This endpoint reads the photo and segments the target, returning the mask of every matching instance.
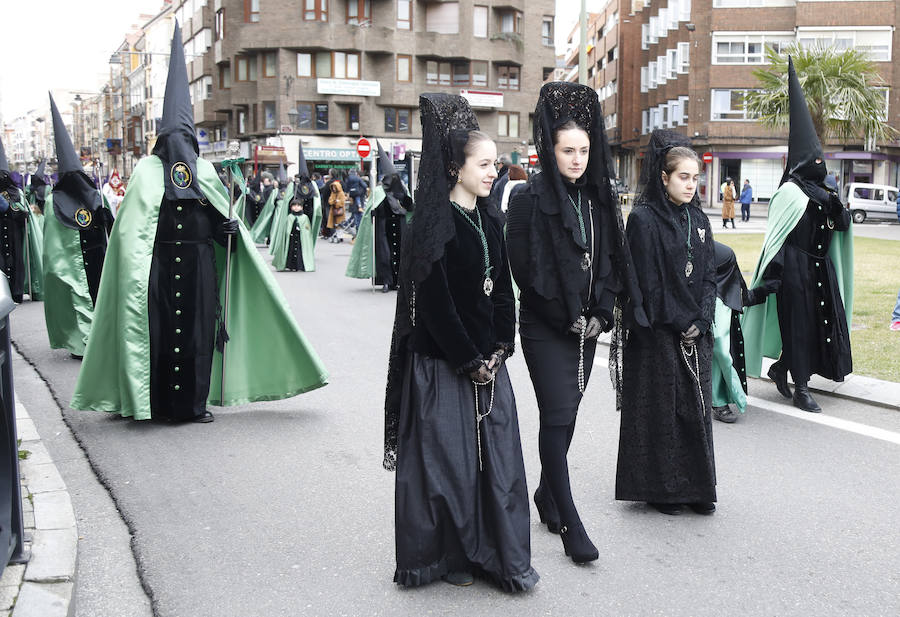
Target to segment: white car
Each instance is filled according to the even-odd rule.
[[[894,186],[865,183],[854,183],[844,186],[843,201],[851,212],[853,222],[859,224],[870,218],[894,221],[900,221],[900,207],[897,203],[898,188]]]

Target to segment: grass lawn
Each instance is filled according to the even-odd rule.
[[[854,297],[851,336],[854,373],[900,383],[900,332],[890,332],[888,327],[900,284],[900,241],[854,237]],[[741,234],[729,235],[721,234],[717,240],[730,246],[734,250],[748,285],[762,249],[763,234]]]

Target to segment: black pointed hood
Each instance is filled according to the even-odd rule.
[[[47,184],[45,166],[46,168],[46,159],[42,159],[34,173],[31,177],[30,182],[32,186],[36,186],[35,184],[37,181],[37,186],[46,186]]]
[[[68,228],[79,230],[90,228],[98,211],[102,206],[102,200],[93,182],[84,171],[51,93],[50,103],[54,136],[58,165],[58,180],[53,190],[53,211],[60,222]]]
[[[295,189],[295,197],[305,200],[312,199],[314,194],[313,189],[313,184],[310,178],[310,174],[303,150],[302,139],[298,143],[298,164],[297,181]]]
[[[184,55],[181,29],[176,19],[170,51],[169,64],[163,107],[163,112],[159,133],[153,153],[161,159],[163,163],[166,199],[172,200],[189,199],[205,199],[197,180],[196,161],[199,155],[199,148],[194,124],[189,85]]]
[[[283,189],[286,186],[287,182],[286,168],[282,161],[279,165],[279,169],[278,173],[277,180],[279,187]]]
[[[788,84],[790,121],[789,128],[788,155],[785,169],[781,182],[782,184],[792,176],[799,179],[818,184],[824,181],[826,170],[822,147],[814,127],[807,103],[793,64],[792,57],[788,56]],[[817,158],[823,161],[819,164],[814,163]]]
[[[391,157],[384,151],[379,141],[376,140],[376,143],[378,151],[378,172],[379,180],[390,175],[397,173]]]
[[[45,175],[45,170],[46,160],[42,159],[37,168],[30,178],[30,187],[33,198],[42,214],[45,206],[45,188],[48,184]]]
[[[302,140],[298,140],[298,174],[300,178],[305,180],[309,180],[310,176],[308,166],[303,151]]]

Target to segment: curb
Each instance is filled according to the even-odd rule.
[[[31,550],[28,564],[7,566],[0,581],[0,617],[73,617],[75,613],[74,596],[78,536],[75,515],[67,488],[24,406],[16,401],[16,421],[21,451],[28,451],[27,458],[20,460],[20,477],[22,488],[26,548]]]

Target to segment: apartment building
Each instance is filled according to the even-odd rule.
[[[290,162],[296,162],[297,141],[302,141],[309,166],[322,170],[360,165],[355,146],[360,137],[377,139],[399,159],[404,152],[420,150],[419,93],[433,91],[461,94],[473,105],[482,129],[497,140],[499,151],[518,159],[528,156],[532,114],[540,85],[555,69],[553,0],[464,0],[445,2],[418,0],[186,0],[173,6],[182,27],[192,88],[195,116],[204,157],[222,159],[228,141],[239,140],[242,155],[265,164],[278,163],[281,146]]]

